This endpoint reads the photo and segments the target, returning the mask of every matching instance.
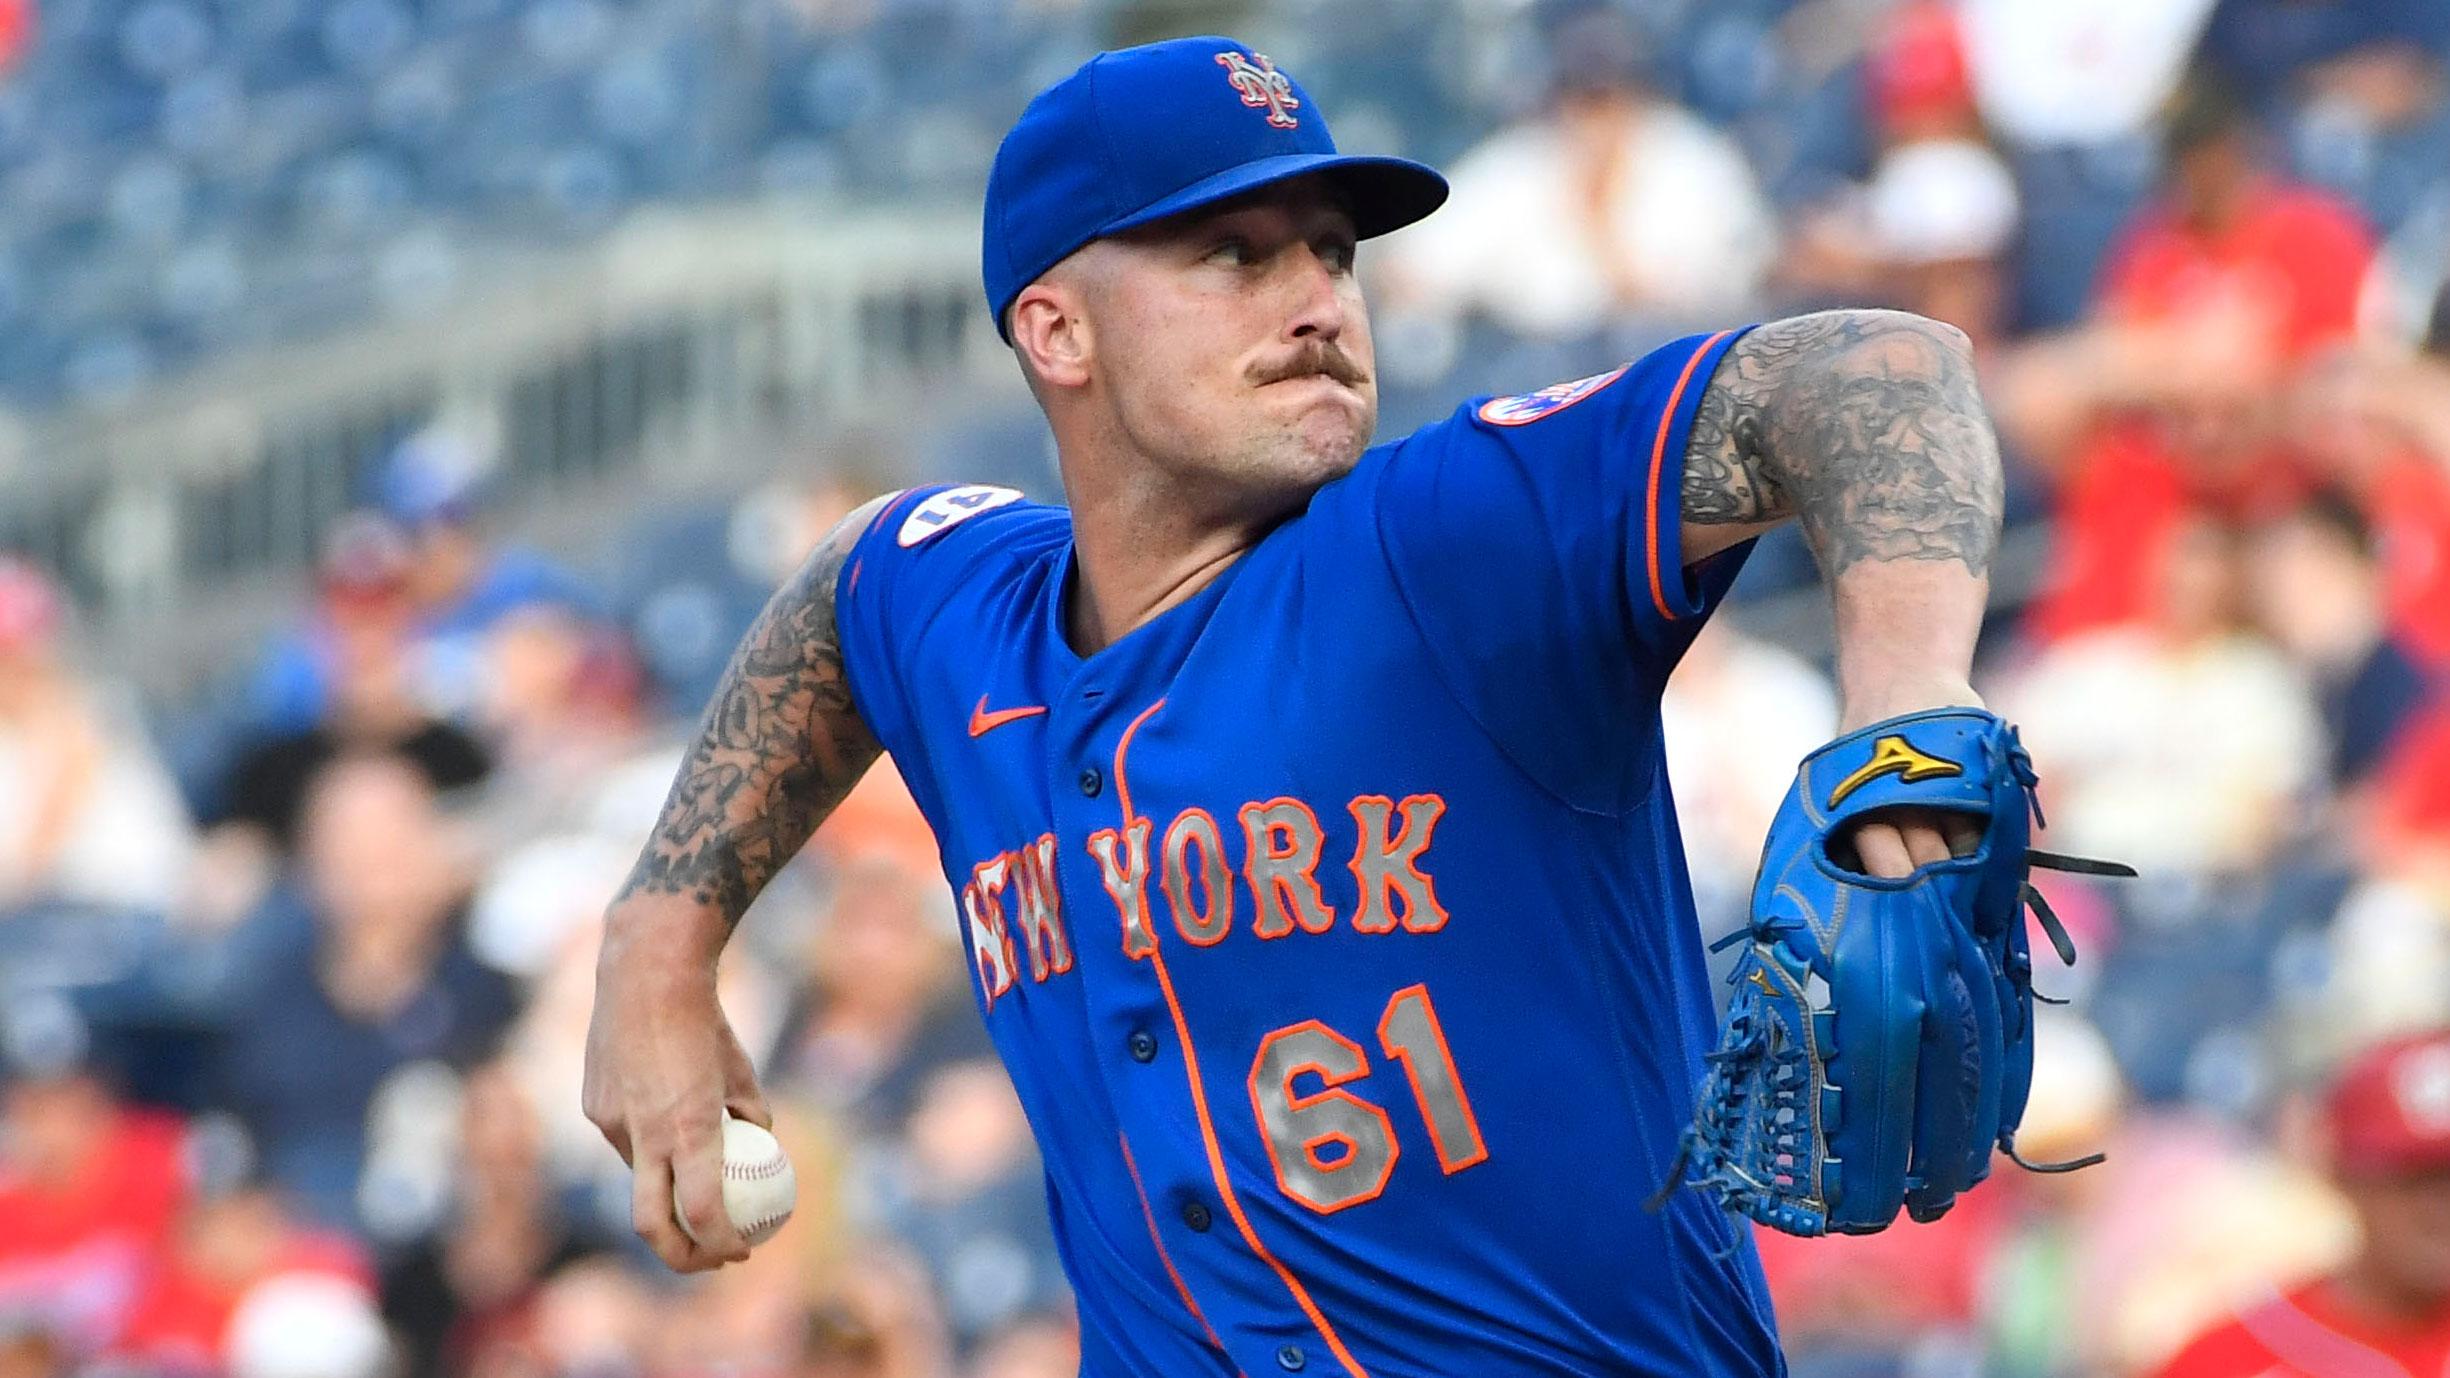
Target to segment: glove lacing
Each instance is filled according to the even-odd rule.
[[[2043,894],[2028,879],[2021,882],[2021,899],[2044,932],[2063,965],[2073,967],[2078,953],[2070,935]],[[2028,873],[2035,867],[2069,873],[2117,877],[2135,877],[2135,868],[2119,863],[2079,857],[2028,847],[2025,853]],[[2006,763],[2023,791],[2034,828],[2047,828],[2038,793],[2038,776],[2013,724],[2005,729]],[[2035,1173],[2062,1173],[2080,1170],[2106,1161],[2106,1154],[2097,1152],[2063,1162],[2032,1162],[2022,1157],[2014,1146],[2012,1130],[2003,1130],[1997,1143],[2002,1152],[2019,1167]],[[2006,976],[2020,995],[2045,1004],[2064,1005],[2070,1002],[2044,994],[2033,988],[2031,959],[2021,950],[2015,950],[2006,964]]]

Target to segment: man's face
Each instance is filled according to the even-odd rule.
[[[1348,471],[1366,447],[1377,417],[1374,359],[1365,306],[1354,271],[1355,231],[1351,216],[1316,182],[1296,181],[1091,245],[1080,257],[1079,285],[1093,346],[1087,367],[1106,400],[1111,424],[1162,469],[1234,511],[1289,510],[1323,483]]]
[[[301,818],[301,857],[308,886],[326,922],[356,928],[360,937],[413,947],[446,916],[455,885],[449,839],[430,784],[406,761],[386,757],[338,762],[318,775]]]
[[[2168,173],[2171,188],[2186,220],[2210,226],[2231,208],[2231,202],[2239,188],[2252,179],[2257,169],[2256,151],[2250,133],[2242,125],[2207,136],[2171,156]]]

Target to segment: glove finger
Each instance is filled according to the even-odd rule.
[[[1978,1037],[1969,994],[1960,975],[1951,968],[1940,973],[1923,1021],[1923,1035],[1918,1057],[1913,1169],[1905,1204],[1914,1219],[1925,1222],[1945,1212],[1966,1185],[1966,1146],[1974,1131],[1979,1074],[1976,1066]]]
[[[1832,1192],[1830,1229],[1847,1233],[1871,1233],[1888,1227],[1903,1204],[1913,1155],[1918,1056],[1922,1022],[1921,967],[1909,946],[1930,919],[1910,891],[1857,893],[1847,929],[1830,965],[1835,1054],[1830,1060],[1830,1077],[1843,1099],[1844,1126],[1831,1145],[1838,1158],[1838,1189]]]
[[[1984,954],[1970,934],[1948,914],[1936,884],[1923,890],[1931,904],[1922,952],[1926,993],[1918,1061],[1913,1178],[1905,1205],[1916,1220],[1937,1219],[1986,1172],[1991,1128],[1996,1123],[2000,1036],[1997,1000]]]
[[[2007,1040],[2010,1017],[2005,1004],[2011,993],[2000,976],[1990,945],[1960,930],[1960,946],[1969,964],[1963,968],[1980,1029],[1982,1074],[1967,1147],[1967,1185],[1979,1184],[1988,1177],[2007,1083]]]

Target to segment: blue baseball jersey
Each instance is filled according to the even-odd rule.
[[[1784,1371],[1751,1240],[1696,1192],[1644,1209],[1670,1170],[1717,1029],[1661,751],[1658,703],[1666,675],[1742,562],[1742,548],[1687,567],[1680,553],[1678,489],[1687,430],[1730,332],[1676,342],[1618,371],[1512,398],[1480,400],[1362,459],[1190,598],[1085,658],[1064,635],[1073,550],[1068,513],[985,486],[915,489],[885,509],[857,541],[836,598],[856,707],[896,760],[938,838],[983,1016],[1039,1139],[1057,1242],[1078,1299],[1086,1378],[1191,1378],[1312,1372],[1371,1378],[1765,1375]]]

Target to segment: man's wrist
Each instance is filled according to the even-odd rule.
[[[1839,736],[1896,716],[1943,707],[1985,707],[1984,701],[1965,680],[1949,678],[1890,680],[1857,687],[1849,686],[1842,691]]]
[[[710,981],[731,931],[721,915],[705,907],[672,897],[649,901],[632,899],[616,902],[606,914],[598,965],[599,973],[635,965],[673,976]]]

